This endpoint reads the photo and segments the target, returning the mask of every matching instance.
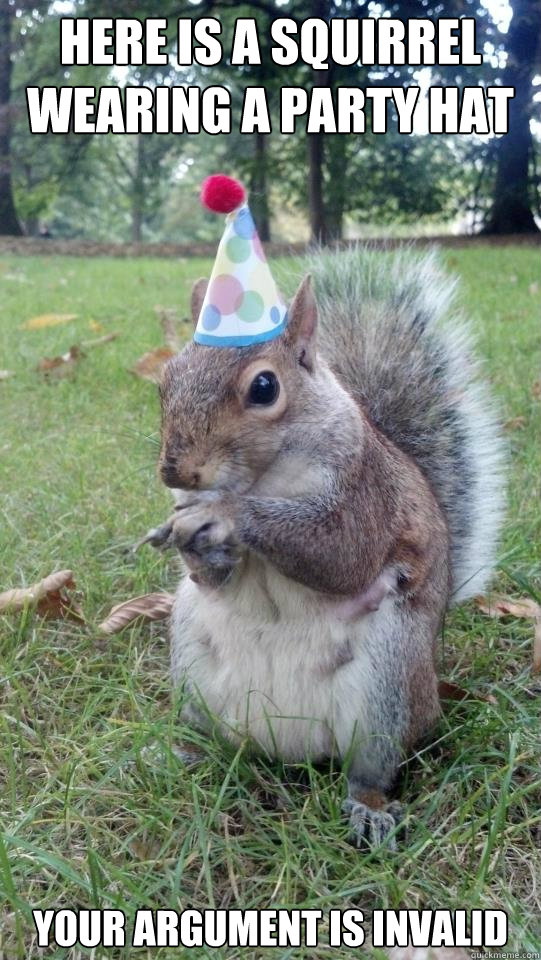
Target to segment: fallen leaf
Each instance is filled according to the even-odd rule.
[[[5,380],[13,376],[14,376],[14,372],[6,369],[0,369],[0,381]]]
[[[160,382],[164,367],[167,362],[177,352],[167,347],[160,347],[144,354],[136,363],[131,371],[133,374],[156,383]]]
[[[103,325],[99,322],[92,319],[91,319],[88,324],[90,329],[94,332],[102,332],[104,328]]]
[[[67,618],[73,619],[79,622],[84,622],[81,607],[69,597],[68,591],[75,588],[72,570],[63,570],[51,574],[29,587],[11,589],[0,594],[0,612],[14,612],[22,610],[26,606],[35,606],[40,616],[50,619]]]
[[[45,357],[40,360],[37,366],[36,370],[44,375],[47,379],[52,378],[59,379],[73,373],[78,362],[84,355],[79,346],[73,345],[66,354],[53,357]]]
[[[157,842],[153,843],[141,841],[135,838],[130,841],[129,846],[136,858],[142,862],[151,861],[154,863],[159,858],[160,846]]]
[[[112,332],[99,337],[92,340],[86,340],[81,342],[81,346],[86,349],[87,348],[91,348],[103,345],[116,339],[121,335],[117,332]]]
[[[464,701],[465,700],[474,700],[487,702],[493,704],[497,704],[496,698],[490,694],[483,694],[477,691],[473,692],[468,691],[456,684],[449,681],[440,680],[438,684],[438,690],[440,698],[444,700]]]
[[[33,317],[22,324],[21,329],[28,329],[32,330],[50,327],[69,322],[77,318],[78,314],[64,314],[50,313]]]
[[[165,308],[157,305],[154,309],[161,323],[165,343],[167,347],[176,352],[180,351],[181,343],[181,339],[179,331],[180,323],[181,322],[175,310],[171,308]]]
[[[524,428],[526,421],[525,416],[520,415],[510,419],[504,423],[504,429],[510,431]]]
[[[480,611],[493,618],[500,619],[507,616],[511,616],[517,618],[535,618],[541,615],[541,606],[532,599],[528,597],[515,601],[499,594],[489,598],[480,596],[475,599],[475,603]]]
[[[535,674],[541,672],[541,605],[532,599],[528,597],[515,601],[500,595],[496,595],[489,599],[481,596],[474,599],[479,610],[492,618],[503,618],[509,616],[521,619],[532,619],[534,623],[533,662],[532,670]]]
[[[151,593],[131,599],[113,607],[106,619],[99,626],[100,631],[107,635],[116,634],[140,617],[152,621],[167,618],[170,614],[174,598],[174,594],[166,593]]]

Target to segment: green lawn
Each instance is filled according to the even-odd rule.
[[[154,306],[159,304],[186,312],[191,281],[209,270],[202,261],[17,258],[0,259],[0,365],[16,375],[0,383],[1,589],[30,584],[53,570],[69,567],[74,571],[88,623],[41,621],[30,611],[0,618],[3,709],[0,763],[0,892],[2,896],[1,957],[37,957],[30,907],[72,906],[121,907],[131,916],[136,907],[330,907],[504,908],[512,925],[508,949],[540,950],[541,788],[539,769],[539,679],[531,674],[532,623],[527,621],[490,622],[468,604],[449,616],[442,648],[442,675],[470,689],[493,693],[498,705],[477,701],[448,705],[431,744],[410,765],[399,791],[409,810],[408,837],[396,855],[359,854],[349,845],[340,807],[346,784],[340,774],[306,768],[306,784],[288,782],[281,767],[226,750],[218,741],[207,744],[208,761],[190,775],[169,749],[184,736],[169,688],[167,642],[163,624],[138,626],[110,639],[101,638],[95,627],[113,604],[136,594],[174,587],[176,562],[145,547],[134,556],[127,548],[169,512],[170,497],[155,475],[159,423],[156,387],[133,376],[128,370],[144,351],[162,343]],[[462,279],[460,299],[475,321],[490,378],[501,402],[504,420],[523,416],[523,428],[508,430],[511,475],[508,519],[497,586],[507,593],[538,595],[538,507],[539,446],[535,428],[539,404],[538,253],[532,248],[486,246],[445,251],[444,260]],[[117,341],[89,351],[72,380],[46,384],[33,369],[41,356],[65,352],[71,344],[96,337],[92,321],[122,334]],[[79,315],[69,324],[41,330],[21,330],[24,320],[50,311]],[[295,951],[297,957],[328,957],[328,947]],[[291,952],[244,950],[243,956],[292,956]],[[152,950],[152,957],[183,956],[183,950]],[[232,958],[238,951],[203,950],[203,955]],[[144,748],[159,744],[163,750],[163,763]]]

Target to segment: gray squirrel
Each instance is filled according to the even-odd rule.
[[[178,547],[187,568],[177,590],[171,620],[172,672],[175,684],[187,683],[196,704],[189,716],[199,725],[211,714],[229,739],[250,738],[264,753],[292,762],[346,757],[349,794],[344,806],[356,845],[394,845],[402,808],[388,798],[399,766],[440,714],[435,647],[447,607],[482,591],[491,574],[503,511],[502,446],[496,417],[473,354],[467,326],[450,312],[454,283],[441,273],[433,255],[379,253],[357,247],[345,251],[316,253],[292,301],[284,334],[268,342],[247,347],[210,348],[191,342],[167,364],[160,389],[162,409],[161,477],[175,491],[175,513],[150,542]],[[192,293],[192,314],[197,322],[207,283],[199,280]]]

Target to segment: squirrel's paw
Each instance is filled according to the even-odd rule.
[[[191,502],[187,501],[176,507],[177,513],[173,523],[172,541],[179,550],[190,572],[191,579],[200,586],[219,588],[227,583],[240,559],[240,551],[234,537],[234,524],[228,513],[224,499],[215,494],[211,496],[207,493],[195,495]]]
[[[172,537],[174,516],[159,527],[150,529],[147,534],[136,543],[133,548],[134,552],[147,543],[157,549],[164,550],[170,549],[173,545]]]
[[[358,849],[365,848],[377,848],[384,845],[391,851],[396,851],[396,836],[392,834],[403,819],[403,809],[400,803],[393,801],[386,804],[384,808],[375,810],[363,803],[349,797],[343,803],[342,810],[349,817],[350,835],[351,841]]]
[[[180,551],[196,583],[215,587],[223,585],[230,577],[240,558],[240,550],[234,535],[234,522],[227,508],[227,502],[224,497],[199,495],[191,502],[177,508],[177,514],[173,523],[172,539],[174,544]]]
[[[234,522],[227,509],[225,498],[210,497],[199,494],[193,501],[181,506],[177,506],[177,513],[173,522],[173,542],[178,549],[198,554],[208,554],[215,546],[224,545],[233,546]]]
[[[209,491],[198,493],[183,492],[175,507],[175,514],[162,525],[149,531],[135,546],[135,550],[147,543],[161,550],[175,548],[180,551],[193,580],[198,584],[215,588],[222,586],[228,581],[241,558],[241,550],[234,537],[234,522],[228,509],[229,501],[222,495]]]

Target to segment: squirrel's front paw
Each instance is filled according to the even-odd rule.
[[[396,801],[392,801],[380,809],[374,809],[362,802],[357,802],[349,796],[343,803],[342,810],[349,816],[350,836],[351,841],[358,849],[367,848],[377,848],[385,845],[391,851],[396,851],[396,836],[393,832],[403,819],[403,807]]]
[[[162,526],[152,529],[136,545],[134,550],[147,543],[159,549],[175,548],[180,551],[194,581],[199,584],[214,587],[222,586],[229,579],[234,568],[241,558],[240,547],[235,538],[231,502],[227,497],[210,491],[197,494],[186,492],[178,500],[175,512]]]
[[[222,585],[228,579],[234,567],[240,560],[239,548],[235,536],[235,525],[229,500],[216,494],[205,493],[197,496],[190,502],[177,508],[177,514],[173,522],[172,541],[181,552],[196,582],[214,586]]]
[[[229,498],[210,492],[205,492],[195,496],[184,505],[178,505],[176,515],[173,521],[173,529],[172,536],[174,544],[179,550],[192,552],[198,554],[207,553],[215,547],[221,545],[233,546],[235,541],[234,533],[235,527],[232,508]]]
[[[174,516],[159,527],[150,529],[147,534],[143,537],[134,545],[133,550],[136,551],[143,545],[148,544],[157,549],[164,550],[170,549],[173,545],[172,539]]]

